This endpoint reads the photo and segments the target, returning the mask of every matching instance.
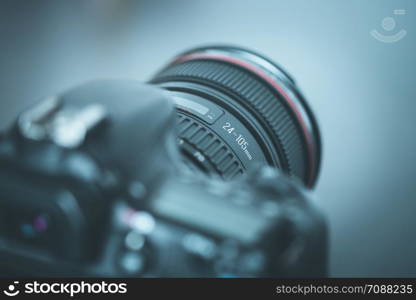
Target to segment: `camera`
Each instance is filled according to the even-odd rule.
[[[53,97],[45,99],[20,114],[12,126],[0,134],[0,272],[12,276],[175,277],[321,277],[327,273],[327,234],[324,217],[309,199],[307,190],[315,184],[319,171],[321,146],[318,127],[311,111],[292,78],[278,66],[261,55],[241,48],[225,46],[212,46],[192,50],[179,55],[146,84],[131,80],[105,80],[90,82]]]

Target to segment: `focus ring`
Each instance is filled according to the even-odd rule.
[[[176,63],[161,71],[152,81],[156,83],[175,80],[197,82],[204,84],[208,84],[228,94],[238,101],[247,108],[255,112],[259,121],[273,134],[275,143],[283,159],[283,167],[287,173],[294,175],[305,180],[307,176],[307,171],[305,167],[307,164],[307,155],[301,133],[289,109],[279,95],[263,81],[246,70],[226,62],[206,59],[199,59]]]
[[[177,129],[178,138],[184,140],[186,143],[191,145],[203,155],[203,159],[208,159],[210,163],[214,166],[217,172],[225,179],[232,179],[242,174],[244,169],[238,159],[228,146],[228,145],[221,140],[215,133],[205,126],[191,118],[179,113],[178,116],[178,124]]]

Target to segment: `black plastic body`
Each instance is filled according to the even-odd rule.
[[[172,276],[201,277],[229,276],[304,277],[322,277],[327,275],[327,238],[326,225],[322,216],[308,200],[299,184],[270,168],[264,168],[234,182],[224,182],[188,172],[182,165],[175,139],[175,112],[173,102],[163,91],[132,81],[99,81],[81,86],[59,96],[62,102],[62,108],[80,108],[93,103],[105,107],[108,114],[105,122],[87,134],[82,144],[73,149],[63,149],[49,140],[30,141],[19,132],[16,124],[0,137],[0,163],[2,176],[15,172],[18,176],[10,177],[18,187],[28,181],[27,194],[33,196],[26,199],[27,207],[36,207],[44,200],[34,196],[33,187],[47,191],[59,188],[73,195],[79,211],[65,211],[70,218],[82,218],[86,223],[68,224],[67,232],[75,232],[78,225],[84,234],[67,235],[67,243],[73,247],[70,255],[64,251],[44,251],[46,248],[11,241],[6,234],[0,234],[0,270],[2,274],[16,276],[100,276],[104,277],[153,276],[168,277]],[[13,201],[13,192],[0,200],[2,204]],[[95,166],[87,172],[78,166]],[[222,226],[218,221],[219,214],[224,216]],[[64,159],[74,157],[79,159],[81,154],[83,160]],[[0,182],[0,190],[5,191],[4,185]],[[33,178],[44,182],[39,184]],[[55,198],[50,203],[57,203]]]

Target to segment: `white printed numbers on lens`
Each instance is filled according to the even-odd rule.
[[[248,145],[248,144],[247,140],[246,142],[243,136],[242,135],[238,135],[238,137],[236,139],[237,142],[240,146],[242,150],[246,150]]]
[[[225,130],[230,134],[236,129],[230,126],[232,125],[228,122],[226,122],[224,126],[222,128]]]
[[[231,126],[231,123],[227,122],[221,127],[231,135],[235,137],[235,141],[237,144],[242,150],[249,160],[252,160],[253,158],[251,154],[248,150],[249,143],[247,142],[245,137],[243,135],[239,134],[236,133],[235,128]]]
[[[7,289],[3,291],[5,295],[10,296],[8,297],[13,297],[19,294],[20,292],[20,291],[16,289],[16,287],[19,283],[19,281],[14,281],[14,283],[9,285]]]

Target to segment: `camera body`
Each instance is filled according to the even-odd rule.
[[[238,179],[228,182],[189,170],[183,162],[177,144],[175,129],[176,116],[174,104],[166,91],[134,81],[111,80],[88,83],[56,97],[44,101],[20,115],[11,128],[0,136],[0,269],[2,274],[36,276],[170,277],[174,276],[221,277],[323,277],[327,271],[327,234],[324,218],[307,198],[300,182],[289,178],[274,168],[259,166]]]

